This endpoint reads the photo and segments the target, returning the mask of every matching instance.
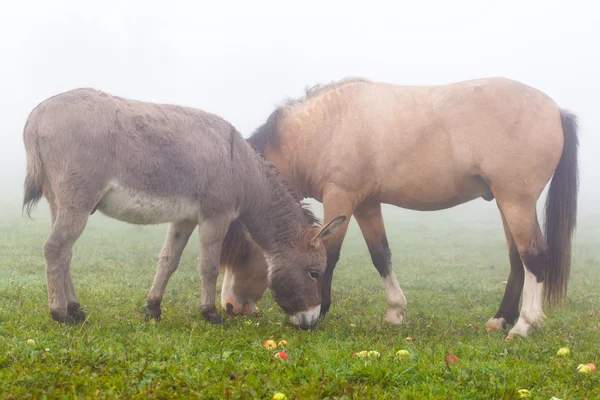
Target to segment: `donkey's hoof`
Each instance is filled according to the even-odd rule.
[[[73,317],[67,313],[68,312],[55,310],[50,312],[52,319],[58,322],[70,325],[71,324],[75,324],[75,321]]]
[[[158,309],[152,310],[153,309],[148,309],[148,311],[146,315],[146,321],[153,320],[157,321],[155,322],[160,322],[161,320],[161,310],[159,307]]]
[[[86,319],[86,314],[81,308],[79,303],[72,303],[68,305],[67,310],[68,315],[70,315],[73,319],[75,324],[76,323],[81,323],[85,321]]]
[[[207,310],[202,310],[202,316],[204,320],[213,324],[222,324],[224,321],[220,314],[217,313],[216,308],[211,309]]]
[[[161,300],[149,299],[147,301],[147,306],[146,321],[148,321],[152,319],[158,322],[161,320]]]
[[[498,318],[490,318],[486,324],[486,331],[490,332],[494,331],[503,330],[507,328],[507,321],[502,317]]]

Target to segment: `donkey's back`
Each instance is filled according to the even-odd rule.
[[[42,193],[49,198],[79,198],[78,207],[87,208],[92,212],[97,209],[110,216],[127,222],[143,224],[202,219],[212,215],[202,215],[233,210],[236,196],[232,173],[233,169],[234,142],[237,138],[243,147],[243,140],[231,125],[216,115],[194,109],[171,105],[154,104],[124,99],[91,89],[77,89],[53,97],[41,103],[30,115],[24,133],[24,138],[28,156],[28,178],[26,182],[26,203],[39,199]]]

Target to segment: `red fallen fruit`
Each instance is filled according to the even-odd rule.
[[[459,361],[457,357],[453,354],[448,354],[444,359],[444,361],[448,364],[457,364]]]
[[[285,360],[289,359],[289,355],[285,352],[283,351],[279,351],[281,352],[277,352],[274,356],[274,358],[279,359]]]

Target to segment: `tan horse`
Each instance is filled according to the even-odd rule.
[[[487,323],[487,330],[502,329],[518,320],[508,335],[526,336],[543,323],[542,301],[544,292],[551,303],[561,302],[565,298],[570,267],[571,236],[575,226],[578,182],[576,121],[574,116],[562,110],[544,93],[520,83],[506,79],[490,78],[437,86],[403,86],[353,79],[311,89],[303,99],[291,102],[277,109],[248,141],[278,169],[282,178],[296,191],[299,198],[311,197],[323,202],[326,222],[338,215],[354,215],[364,236],[374,264],[383,279],[388,301],[387,321],[397,325],[404,320],[406,300],[394,274],[381,211],[382,202],[414,210],[430,211],[445,209],[480,197],[489,201],[496,198],[504,226],[511,266],[505,294],[498,312]],[[327,241],[328,263],[323,280],[322,315],[327,312],[331,303],[331,280],[347,228],[348,221]],[[222,306],[243,313],[245,303],[253,304],[257,297],[243,297],[233,290],[237,266],[232,265],[224,283]],[[546,236],[542,234],[536,213],[536,203],[545,186],[553,175],[546,206]],[[264,269],[264,261],[255,261],[250,268]],[[518,305],[524,287],[523,300],[520,315]]]
[[[183,250],[195,227],[199,226],[202,285],[201,307],[203,318],[216,324],[223,321],[215,306],[216,285],[223,242],[231,222],[237,218],[248,230],[267,258],[269,283],[276,301],[291,318],[291,322],[304,328],[312,327],[318,318],[321,300],[321,283],[318,278],[326,268],[326,253],[321,241],[334,231],[346,217],[339,217],[326,227],[313,227],[314,218],[310,218],[271,169],[230,124],[217,116],[195,109],[127,100],[89,89],[79,89],[58,95],[43,102],[33,110],[24,129],[24,139],[28,160],[24,205],[29,210],[44,195],[50,204],[52,229],[44,248],[50,313],[55,320],[67,323],[80,322],[86,317],[79,305],[70,273],[72,247],[83,231],[89,217],[96,209],[113,218],[136,224],[171,223],[159,260],[156,275],[147,299],[150,316],[160,320],[160,305],[167,282],[177,267]],[[225,253],[238,250],[225,247]]]

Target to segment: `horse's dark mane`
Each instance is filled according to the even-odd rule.
[[[291,195],[295,200],[299,202],[302,209],[303,213],[307,220],[308,224],[314,226],[312,227],[320,226],[322,222],[319,218],[315,216],[313,212],[309,209],[310,205],[306,202],[303,202],[301,198],[297,194],[295,190],[291,187],[288,182],[280,178],[280,174],[277,168],[273,164],[266,162],[275,177],[283,187],[285,191]]]
[[[240,221],[236,219],[231,222],[227,233],[224,239],[220,260],[221,267],[234,267],[243,265],[250,254],[250,244],[246,236],[246,229]]]
[[[336,89],[347,84],[366,82],[370,82],[366,79],[362,78],[348,78],[323,85],[319,84],[306,88],[304,97],[297,99],[289,99],[285,101],[283,105],[277,107],[270,115],[265,123],[255,130],[248,140],[251,145],[258,153],[263,153],[267,147],[279,148],[278,125],[285,112],[295,105],[300,104],[325,92]]]
[[[221,267],[227,267],[238,268],[246,266],[245,262],[250,255],[251,246],[246,228],[240,221],[236,219],[231,222],[223,243],[220,260]],[[310,206],[306,203],[300,203],[303,213],[310,225],[316,227],[321,224],[321,220],[308,208]]]
[[[285,113],[293,106],[304,102],[319,95],[347,84],[363,82],[370,82],[362,78],[348,78],[342,80],[323,85],[316,85],[305,90],[305,95],[298,99],[289,99],[271,113],[266,122],[256,129],[247,141],[264,160],[264,150],[270,146],[274,148],[279,148],[278,125]],[[223,244],[221,259],[221,266],[241,267],[250,255],[251,247],[245,226],[239,220],[235,220],[231,223]],[[303,203],[299,197],[286,181],[280,179],[278,170],[271,164],[266,162],[273,175],[271,179],[276,179],[282,184],[284,191],[288,193],[299,202],[308,224],[314,226],[319,226],[321,222],[308,207],[308,203]]]

